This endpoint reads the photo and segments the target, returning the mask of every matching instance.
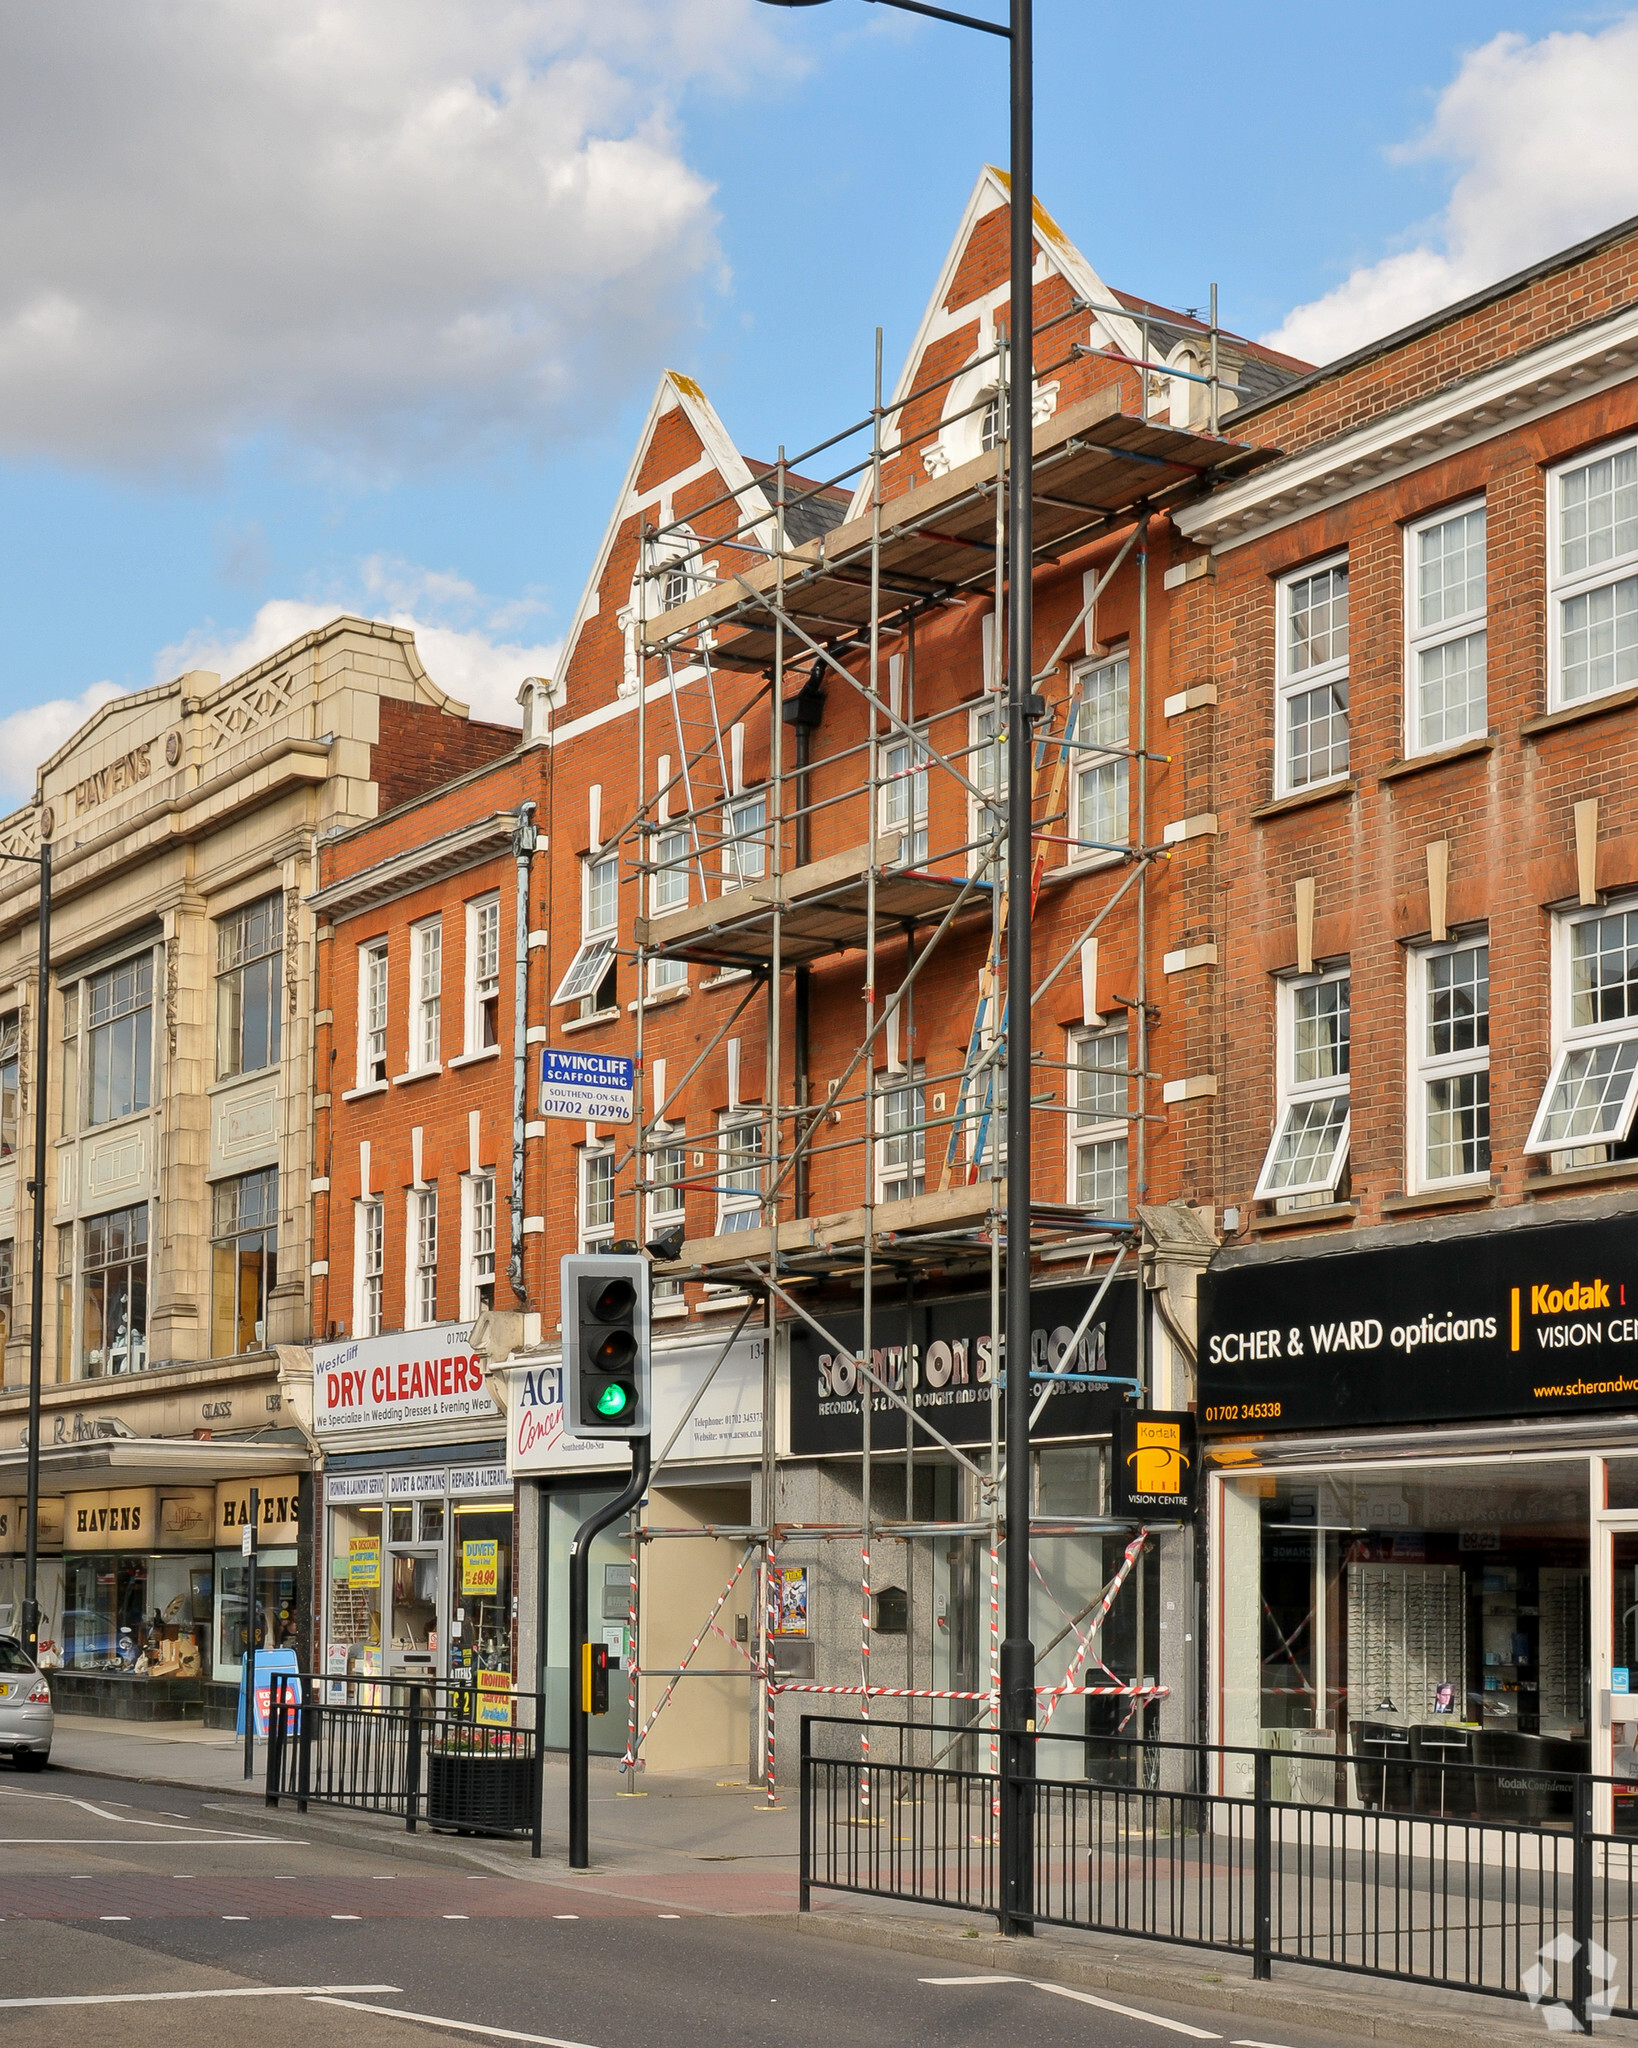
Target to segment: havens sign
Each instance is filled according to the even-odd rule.
[[[76,816],[83,816],[112,797],[123,793],[151,776],[151,743],[144,742],[77,782],[72,793]]]
[[[469,1325],[444,1325],[428,1329],[314,1347],[314,1427],[320,1433],[393,1425],[497,1417],[499,1412],[485,1384],[482,1358],[471,1349]]]
[[[1202,1277],[1198,1416],[1204,1429],[1219,1431],[1355,1426],[1638,1409],[1638,1217],[1488,1230],[1435,1242],[1217,1266]]]

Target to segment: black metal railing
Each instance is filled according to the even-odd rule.
[[[1022,1799],[1033,1849],[1033,1922],[1246,1954],[1258,1978],[1287,1961],[1526,2001],[1584,2033],[1598,2016],[1638,2017],[1638,1839],[1630,1832],[1632,1787],[1586,1773],[1463,1764],[1410,1811],[1385,1810],[1379,1763],[1339,1755],[1308,1780],[1330,1780],[1331,1801],[1274,1797],[1283,1752],[1113,1736],[1014,1737],[1014,1768],[974,1730],[871,1722],[864,1754],[859,1721],[806,1715],[801,1737],[800,1906],[807,1911],[813,1887],[986,1912],[999,1911],[999,1810],[1003,1781]]]
[[[283,1672],[273,1674],[268,1724],[266,1800],[270,1807],[293,1798],[300,1813],[320,1804],[402,1818],[412,1834],[423,1823],[434,1830],[530,1840],[533,1857],[541,1856],[544,1694],[480,1689],[469,1679],[347,1678]]]

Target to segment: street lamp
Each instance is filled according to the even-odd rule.
[[[1000,1650],[1000,1717],[1003,1736],[1001,1795],[1001,1917],[1003,1932],[1033,1934],[1032,1829],[1023,1780],[1034,1773],[1035,1663],[1029,1615],[1030,1420],[1030,998],[1032,985],[1031,880],[1031,721],[1035,708],[1032,667],[1033,195],[1032,0],[1009,0],[1009,26],[913,0],[869,0],[1006,38],[1010,43],[1010,345],[1008,359],[1009,467],[1007,721],[1008,744],[1007,919],[1007,1172],[1005,1329],[1007,1458],[1004,1519],[1006,1535],[1005,1635]],[[764,4],[792,7],[824,4],[824,0],[764,0]]]
[[[38,1662],[39,1609],[37,1596],[39,1476],[45,1244],[46,1114],[52,864],[50,842],[42,839],[39,855],[0,854],[1,859],[39,868],[37,995],[35,1005],[34,1170],[29,1186],[33,1201],[33,1227],[25,1571],[22,1628],[23,1647],[31,1661]]]

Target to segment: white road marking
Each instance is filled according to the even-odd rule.
[[[222,1915],[221,1917],[224,1921],[235,1922],[248,1922],[250,1916],[244,1915]]]
[[[292,1996],[311,1997],[321,1994],[398,1992],[402,1988],[384,1983],[365,1984],[217,1987],[196,1989],[39,1996],[0,1999],[0,2009],[67,2007],[148,2002],[163,2002],[215,1998]]]
[[[948,1987],[965,1987],[996,1984],[1028,1984],[1041,1991],[1080,2002],[1198,2040],[1220,2041],[1224,2038],[1219,2034],[1053,1982],[997,1973],[974,1974],[957,1977],[925,1977],[917,1980],[923,1984]],[[1236,2044],[1236,2048],[1276,2048],[1276,2044],[1248,2044]]]
[[[657,1918],[664,1920],[679,1920],[684,1916],[674,1913],[660,1913]]]
[[[177,1844],[121,1838],[61,1838],[57,1837],[17,1838],[0,1837],[0,1846],[47,1846],[57,1848],[74,1848],[90,1846],[114,1846],[124,1849],[172,1847]],[[185,1846],[215,1846],[217,1841],[236,1845],[259,1843],[269,1846],[312,1846],[306,1842],[286,1843],[282,1837],[268,1837],[256,1834],[214,1836],[209,1842],[193,1841]]]
[[[553,1916],[554,1919],[562,1921],[576,1921],[580,1916],[577,1914],[558,1914]]]
[[[1234,2042],[1231,2048],[1285,2048],[1285,2044],[1276,2044],[1246,2039]]]
[[[131,1916],[112,1914],[108,1914],[99,1916],[100,1920],[106,1922],[129,1922]]]
[[[169,1827],[164,1820],[148,1820],[134,1814],[108,1812],[107,1806],[125,1806],[126,1802],[106,1801],[101,1805],[72,1795],[22,1791],[0,1787],[0,1797],[70,1804],[93,1816],[107,1821],[155,1828],[169,1833],[186,1832],[207,1839],[223,1839],[235,1841],[276,1838],[246,1835],[207,1827],[180,1817],[184,1822],[184,1828]],[[79,1846],[77,1842],[65,1838],[64,1846]]]
[[[332,1913],[330,1917],[333,1921],[359,1921],[363,1916],[354,1914]]]
[[[456,1921],[466,1921],[471,1917],[464,1914],[447,1913],[442,1916],[445,1920]]]
[[[1220,2034],[1152,2013],[1098,1997],[1086,1992],[1045,1980],[1029,1980],[1040,1990],[1081,2002],[1199,2040],[1223,2040]]]
[[[538,2048],[589,2048],[587,2044],[546,2036],[451,2019],[417,2012],[365,2004],[356,2000],[328,1995],[315,1995],[310,2002],[323,2003],[480,2035],[490,2038],[533,2044]]]

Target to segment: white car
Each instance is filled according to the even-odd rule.
[[[54,1717],[48,1679],[29,1658],[17,1639],[0,1635],[0,1755],[8,1755],[19,1769],[40,1769],[48,1762],[54,1731]]]

